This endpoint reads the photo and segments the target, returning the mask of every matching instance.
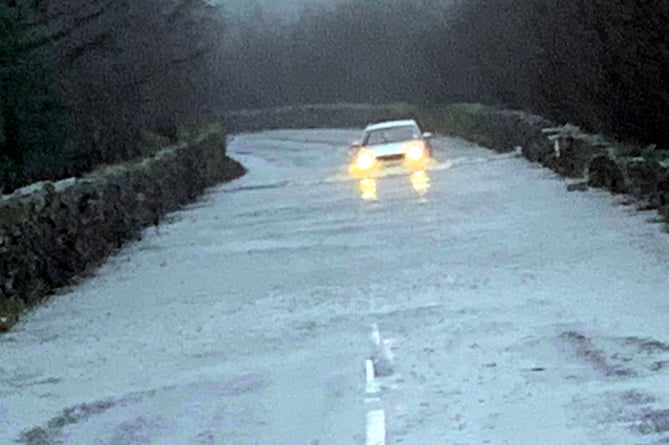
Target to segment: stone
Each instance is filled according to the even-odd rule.
[[[0,331],[6,331],[18,321],[18,314],[28,305],[37,304],[57,287],[66,285],[99,264],[107,256],[125,242],[138,236],[142,228],[159,222],[166,213],[179,207],[201,193],[206,186],[242,175],[245,169],[225,155],[225,134],[219,130],[203,132],[190,146],[183,142],[143,159],[100,168],[81,179],[70,179],[53,184],[49,182],[36,183],[0,200],[0,284]]]
[[[571,183],[567,185],[567,191],[571,192],[576,191],[584,191],[588,190],[588,182],[586,181],[581,181],[577,182]]]
[[[18,316],[17,316],[13,314],[7,314],[5,315],[0,315],[0,333],[4,333],[9,331],[18,321]]]
[[[604,188],[609,190],[614,193],[625,193],[629,190],[628,182],[618,162],[608,155],[600,155],[593,158],[588,169],[588,185],[597,188]]]

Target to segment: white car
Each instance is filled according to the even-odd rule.
[[[378,168],[379,162],[397,160],[401,160],[410,170],[422,170],[431,156],[431,148],[429,140],[434,136],[430,133],[423,133],[415,120],[398,120],[394,121],[388,121],[367,126],[360,142],[356,142],[351,145],[353,151],[353,161],[350,168],[352,174],[363,175],[372,172]]]

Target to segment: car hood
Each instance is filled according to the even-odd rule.
[[[403,142],[399,142],[383,144],[374,145],[366,147],[369,150],[374,153],[375,157],[380,157],[402,155],[405,153],[406,148],[408,144],[411,144],[411,141],[405,141]]]

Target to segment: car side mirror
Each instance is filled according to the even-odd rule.
[[[362,144],[360,141],[356,141],[352,143],[351,142],[350,148],[353,149],[357,149],[361,148]]]
[[[426,139],[430,139],[434,138],[434,134],[430,132],[424,132],[423,134],[423,138]]]

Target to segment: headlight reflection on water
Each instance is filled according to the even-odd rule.
[[[426,194],[430,186],[430,179],[425,170],[418,170],[420,171],[413,172],[410,177],[411,183],[414,190],[418,195],[422,196]]]
[[[430,187],[430,178],[425,170],[414,171],[410,176],[410,182],[414,191],[421,197],[425,195]],[[377,179],[371,177],[359,180],[358,185],[361,199],[368,201],[373,201],[378,199],[377,186]]]
[[[361,196],[362,200],[377,200],[377,188],[376,179],[372,178],[366,178],[359,181],[359,189]]]

